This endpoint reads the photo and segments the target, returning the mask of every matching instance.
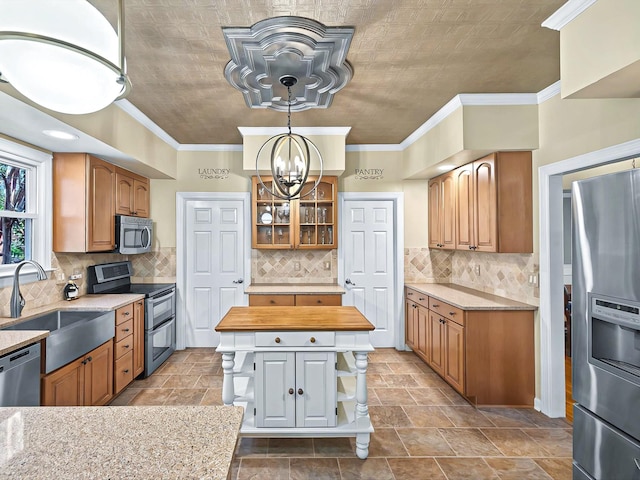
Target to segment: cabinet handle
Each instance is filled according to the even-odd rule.
[[[416,306],[418,305],[414,304],[412,306],[414,309],[418,307]]]
[[[294,389],[292,388],[291,387],[288,391],[289,394],[292,395],[294,394]]]
[[[413,296],[413,292],[408,292],[407,295],[409,296]]]
[[[310,340],[311,343],[315,343],[316,341],[315,337],[311,337]]]
[[[439,321],[440,323],[445,324],[446,324],[446,320],[443,318],[442,317]]]
[[[124,348],[128,349],[130,346],[128,345],[124,345]]]
[[[476,251],[475,250],[479,247],[475,246],[471,246],[470,244],[469,249],[470,250]]]
[[[138,300],[137,305],[141,305],[139,306],[143,305],[143,301],[139,301]]]
[[[128,328],[124,329],[123,328],[123,332],[128,332],[131,330]]]
[[[275,304],[276,303],[275,300],[271,299],[270,302],[270,304]]]
[[[129,316],[130,314],[130,312],[128,311],[126,311],[124,312],[123,313],[124,316]]]
[[[438,304],[433,304],[432,306],[435,308],[439,308],[441,306]]]
[[[126,369],[122,372],[126,374],[127,373],[129,373],[129,369]]]
[[[453,316],[457,313],[455,312],[449,312],[450,315]]]
[[[322,300],[318,299],[317,302],[318,304],[322,304]]]
[[[88,362],[91,362],[92,361],[92,357],[90,355],[87,359]]]
[[[276,337],[275,339],[275,343],[278,343],[278,345],[281,341],[280,337]]]
[[[83,360],[81,363],[84,365],[86,365],[88,361],[87,359]]]
[[[425,300],[425,298],[423,297],[419,297],[420,302],[421,301]]]
[[[302,389],[303,388],[299,388],[298,390],[298,394],[301,395],[304,393]]]

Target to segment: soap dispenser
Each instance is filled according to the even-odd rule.
[[[69,301],[78,298],[79,292],[78,286],[71,280],[69,280],[63,291],[64,297],[64,299]]]

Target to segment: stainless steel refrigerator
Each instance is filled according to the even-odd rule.
[[[572,187],[572,279],[572,350],[573,398],[578,403],[574,406],[573,479],[640,480],[640,169],[591,178],[574,183]]]

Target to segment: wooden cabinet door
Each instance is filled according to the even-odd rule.
[[[255,357],[255,393],[256,427],[295,427],[295,404],[297,393],[295,389],[296,385],[295,372],[295,352],[256,352]]]
[[[428,325],[430,342],[428,348],[428,354],[427,356],[430,367],[437,373],[444,375],[445,355],[445,328],[442,317],[433,311],[429,311],[429,320]]]
[[[417,342],[417,306],[413,301],[409,300],[405,300],[405,342],[411,349],[415,351],[418,349]]]
[[[422,355],[426,357],[428,351],[429,337],[428,325],[429,319],[429,310],[421,306],[419,304],[415,310],[416,314],[417,332],[417,349]]]
[[[131,216],[133,215],[134,209],[134,179],[118,170],[116,173],[115,214]]]
[[[134,179],[133,186],[133,194],[134,216],[148,218],[149,216],[149,199],[150,195],[149,180],[145,179],[145,180]]]
[[[89,155],[88,213],[87,252],[111,251],[115,245],[114,189],[115,175],[115,167],[109,163]]]
[[[104,405],[110,401],[113,396],[113,340],[109,341],[98,347],[84,357],[85,364],[84,365],[84,405],[91,406],[95,406]]]
[[[429,242],[429,248],[440,248],[443,246],[442,239],[442,209],[441,178],[437,177],[430,180],[428,187],[428,199],[429,203],[428,208],[428,226],[429,230],[428,234]]]
[[[454,170],[455,186],[456,249],[471,249],[474,245],[474,205],[473,201],[474,197],[473,188],[473,171],[472,164],[468,164]]]
[[[465,360],[464,350],[465,346],[464,337],[464,328],[451,320],[446,320],[445,368],[444,375],[446,381],[455,389],[460,393],[464,395],[464,376],[465,372],[464,365]]]
[[[497,228],[497,207],[495,158],[493,154],[473,163],[474,203],[474,209],[473,214],[475,239],[473,245],[477,251],[496,252],[498,247],[497,242],[498,235]],[[503,228],[508,228],[508,226],[503,226]]]
[[[336,423],[336,408],[337,404],[336,391],[336,373],[335,369],[336,359],[336,352],[296,352],[296,383],[295,390],[296,427],[334,427]]]
[[[144,352],[144,326],[145,328],[144,319],[144,300],[137,300],[134,305],[134,341],[133,360],[134,378],[141,374],[144,370],[144,363],[145,359]]]
[[[79,406],[83,405],[84,399],[84,369],[83,358],[81,358],[47,375],[42,378],[42,406]]]
[[[456,193],[454,172],[451,172],[441,177],[440,187],[441,193],[441,243],[445,249],[456,249],[456,236],[455,205]]]

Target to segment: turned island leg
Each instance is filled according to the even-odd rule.
[[[234,360],[235,352],[231,352],[229,353],[222,353],[222,366],[224,374],[223,376],[222,395],[222,400],[224,404],[229,406],[233,404],[235,394],[234,391],[234,384],[233,371],[235,363]]]
[[[364,430],[368,430],[371,425],[367,404],[368,398],[367,390],[366,373],[368,363],[367,358],[367,352],[354,352],[356,362],[355,362],[357,374],[356,381],[356,401],[355,418],[356,428]],[[359,458],[363,459],[367,459],[370,440],[370,434],[368,433],[360,433],[356,434],[356,453]]]

